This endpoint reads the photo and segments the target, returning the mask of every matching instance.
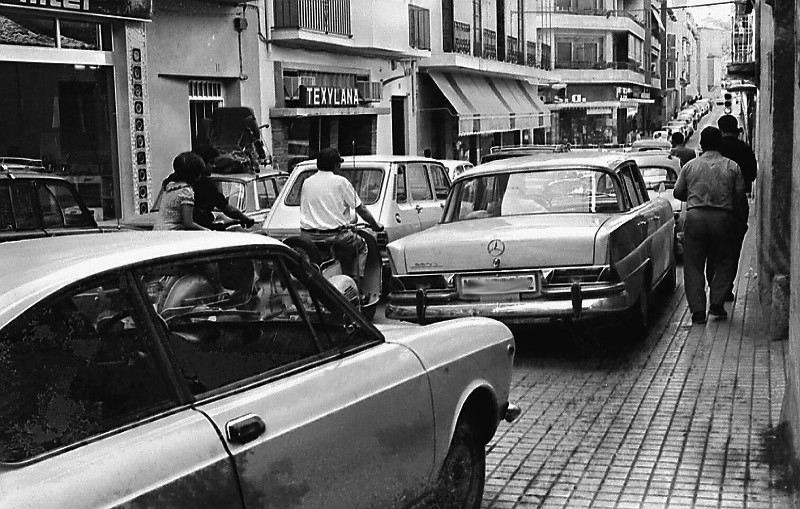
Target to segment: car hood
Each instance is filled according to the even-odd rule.
[[[595,238],[600,227],[611,216],[603,214],[543,214],[534,215],[479,219],[439,225],[391,243],[389,249],[395,264],[402,265],[405,273],[412,273],[452,271],[504,269],[580,265],[592,264],[594,260]]]

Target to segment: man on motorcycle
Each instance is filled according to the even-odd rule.
[[[255,221],[247,216],[236,207],[230,204],[210,177],[214,160],[221,154],[215,149],[208,146],[198,147],[195,152],[203,158],[206,165],[205,170],[200,179],[192,186],[195,194],[195,203],[193,216],[196,223],[210,229],[215,229],[213,210],[218,210],[228,217],[238,221],[245,229],[253,226]]]
[[[357,214],[368,223],[373,230],[378,232],[384,229],[362,202],[349,180],[338,174],[343,160],[336,148],[324,148],[319,153],[317,159],[317,172],[305,180],[301,188],[300,205],[300,220],[301,236],[312,242],[326,241],[332,243],[335,256],[341,263],[343,272],[354,279],[359,288],[364,274],[368,252],[366,242],[357,235],[350,227],[355,221]]]

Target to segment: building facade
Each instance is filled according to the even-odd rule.
[[[552,9],[540,31],[540,38],[552,47],[551,57],[552,67],[566,85],[564,92],[550,108],[559,113],[553,136],[557,139],[579,145],[619,144],[630,140],[628,134],[634,131],[652,131],[660,125],[659,111],[656,104],[661,88],[662,41],[665,31],[660,15],[649,0],[554,0],[547,9]]]
[[[0,128],[0,156],[40,159],[45,170],[65,177],[76,185],[98,220],[121,217],[123,210],[132,211],[147,207],[150,183],[147,90],[144,44],[145,26],[153,14],[149,0],[126,3],[91,3],[86,1],[26,2],[3,0],[0,4],[0,98],[0,113],[4,120]]]

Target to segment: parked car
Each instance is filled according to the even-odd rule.
[[[501,420],[517,417],[520,409],[508,403],[514,348],[513,334],[501,322],[473,318],[425,327],[387,326],[383,331],[364,321],[324,278],[288,247],[265,236],[241,233],[128,231],[115,234],[13,242],[3,247],[3,260],[15,269],[0,272],[0,366],[2,394],[0,444],[0,507],[260,507],[273,504],[296,507],[408,507],[432,492],[442,507],[479,507],[484,483],[485,449]]]
[[[240,210],[257,223],[252,229],[259,229],[271,207],[275,202],[280,191],[288,178],[288,173],[275,170],[271,170],[263,173],[235,173],[231,174],[219,173],[212,173],[210,177],[217,185],[230,204]],[[159,193],[149,213],[132,217],[126,220],[123,225],[130,228],[148,230],[152,229],[158,216],[163,192],[163,188]],[[215,212],[216,218],[221,220],[226,216],[219,212]]]
[[[670,202],[675,222],[675,254],[679,257],[683,255],[683,235],[684,213],[682,213],[682,202],[673,196],[674,187],[681,169],[680,161],[678,157],[670,155],[669,151],[631,153],[630,156],[637,164],[644,180],[650,199],[663,198]]]
[[[471,162],[462,160],[458,160],[438,159],[438,161],[444,165],[448,172],[451,181],[453,180],[462,173],[470,169],[474,166]]]
[[[438,161],[422,157],[409,156],[372,155],[370,156],[346,156],[341,166],[341,174],[350,180],[361,200],[377,220],[384,225],[385,230],[377,234],[378,245],[385,259],[385,244],[410,234],[431,227],[439,222],[451,182],[445,167]],[[315,159],[298,164],[290,176],[263,224],[263,231],[271,236],[282,240],[300,234],[300,193],[303,182],[317,171]],[[385,267],[388,278],[388,262]]]
[[[692,121],[687,119],[679,120],[681,119],[676,119],[667,123],[667,127],[671,127],[673,130],[680,130],[684,136],[686,140],[690,139],[694,132],[694,129],[692,125]]]
[[[41,237],[47,237],[100,232],[92,212],[85,204],[72,183],[58,176],[31,170],[14,162],[14,169],[0,164],[0,242]]]
[[[660,151],[672,149],[670,141],[669,141],[673,130],[665,130],[668,134],[667,136],[649,140],[639,140],[632,143],[631,148],[631,152],[648,151]]]
[[[567,144],[543,145],[537,145],[520,145],[491,147],[490,152],[481,157],[481,164],[503,159],[514,157],[537,154],[546,154],[567,152],[570,151],[571,145]]]
[[[440,225],[389,244],[389,254],[396,280],[386,310],[386,317],[412,321],[434,321],[466,316],[489,316],[509,323],[559,319],[578,320],[627,314],[624,327],[641,335],[646,331],[650,298],[659,285],[673,290],[677,280],[673,253],[674,221],[670,204],[664,199],[651,200],[636,163],[624,153],[585,152],[578,154],[554,154],[551,158],[523,157],[482,165],[454,181]]]

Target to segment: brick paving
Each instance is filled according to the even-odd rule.
[[[571,355],[572,346],[556,347],[554,352],[537,352],[525,347],[525,342],[569,343],[565,328],[530,328],[516,333],[520,347],[512,383],[512,398],[524,411],[515,424],[502,424],[487,452],[487,476],[483,507],[487,509],[528,508],[781,508],[793,506],[792,496],[783,488],[781,469],[770,467],[767,437],[778,423],[784,388],[784,365],[787,342],[769,342],[758,306],[754,237],[752,229],[745,244],[736,287],[736,300],[726,306],[731,317],[725,321],[710,321],[705,325],[692,325],[679,270],[680,287],[674,294],[663,298],[647,341],[610,354]]]

